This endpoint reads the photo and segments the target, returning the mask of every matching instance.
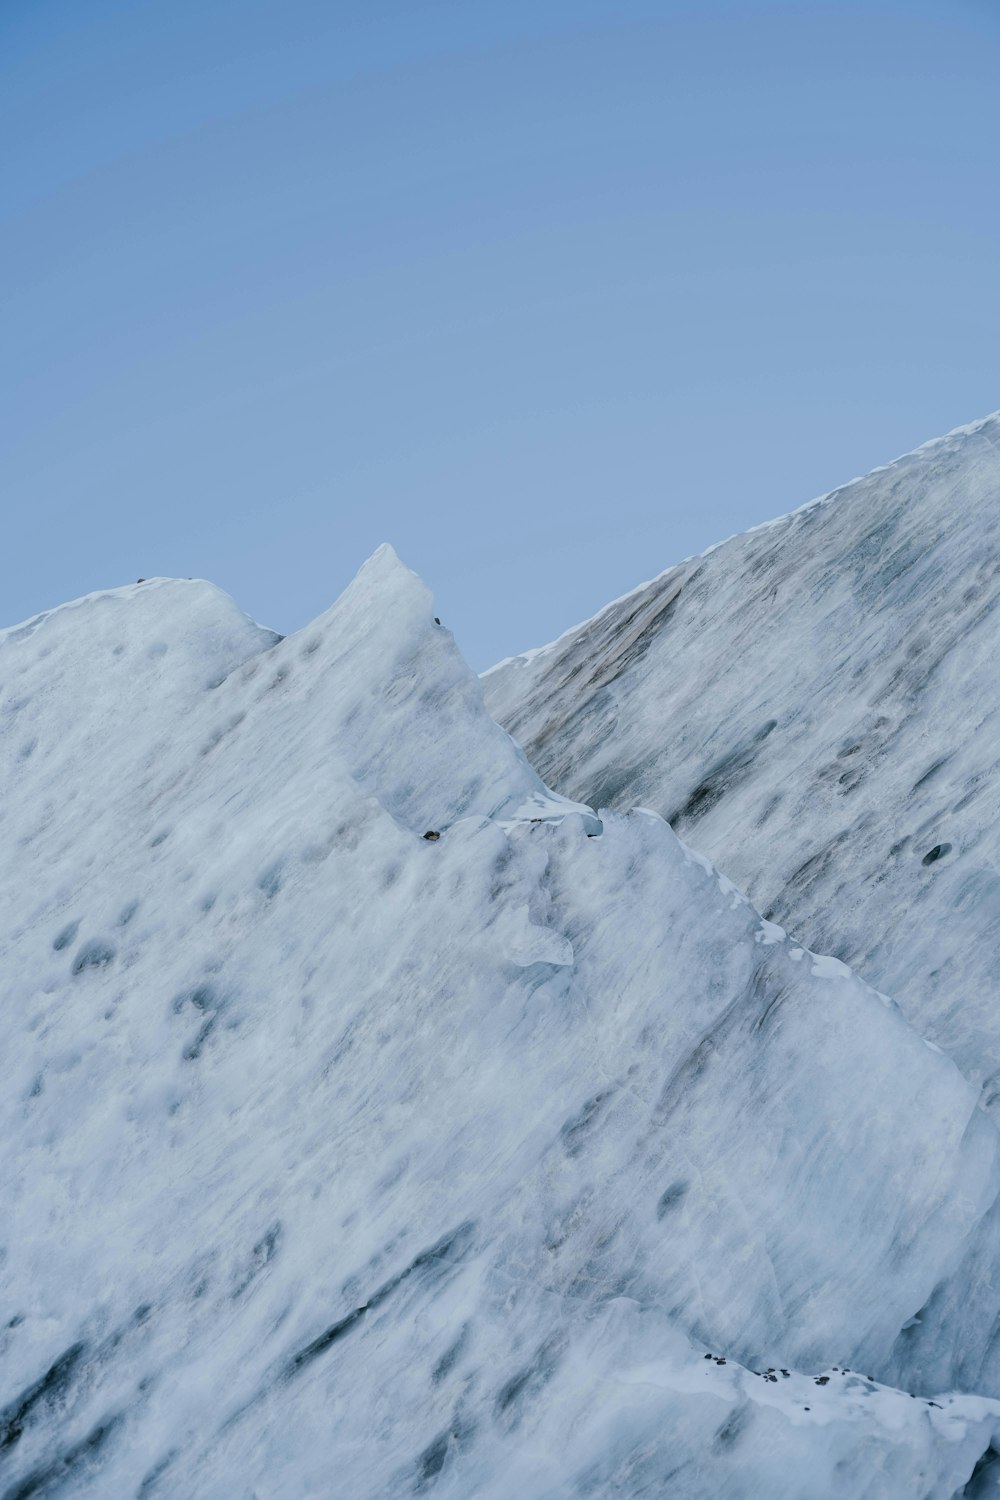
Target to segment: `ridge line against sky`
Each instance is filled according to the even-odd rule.
[[[973,436],[989,424],[1000,419],[999,409],[973,421],[962,424],[850,479],[780,514],[748,526],[708,545],[701,551],[669,563],[657,572],[604,603],[594,614],[578,621],[564,629],[550,641],[501,659],[480,673],[484,677],[516,660],[527,660],[553,647],[618,606],[633,595],[641,593],[669,573],[755,532],[777,527],[794,516],[831,501],[853,486],[919,455],[930,452],[957,437]],[[127,592],[136,584],[122,583],[54,603],[28,617],[8,622],[0,621],[0,638],[7,632],[18,630],[56,612],[73,608],[101,595]],[[175,582],[204,584],[221,595],[259,628],[266,631],[272,628],[243,609],[240,601],[212,579],[192,576],[185,578],[175,575],[154,575],[136,581],[144,586]],[[367,557],[361,559],[347,584],[318,614],[323,615],[351,584],[361,570],[382,553],[389,552],[404,569],[422,580],[433,593],[433,580],[424,579],[399,556],[390,540],[379,543]],[[295,628],[300,630],[311,624],[310,620]]]
[[[206,576],[286,633],[322,611],[384,536],[430,582],[469,659],[479,667],[553,637],[647,575],[826,489],[836,474],[860,471],[998,403],[1000,196],[994,144],[1000,132],[1000,10],[975,0],[763,5],[548,0],[497,7],[216,0],[172,4],[11,0],[0,16],[0,119],[17,145],[0,168],[7,422],[0,438],[0,478],[8,519],[2,617],[21,619],[64,599],[147,575]]]
[[[484,677],[516,660],[528,660],[553,647],[616,608],[632,596],[643,592],[668,574],[690,562],[706,557],[723,547],[755,532],[777,527],[794,516],[835,499],[848,489],[879,473],[893,468],[906,460],[933,449],[959,436],[974,435],[989,423],[1000,418],[1000,410],[969,423],[964,423],[937,437],[923,442],[885,463],[880,464],[780,514],[744,528],[710,544],[701,551],[669,563],[657,572],[607,602],[593,614],[568,627],[550,641],[499,660],[480,674]]]

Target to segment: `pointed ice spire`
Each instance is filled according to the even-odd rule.
[[[310,663],[306,680],[311,715],[322,714],[330,743],[346,760],[355,778],[414,832],[439,831],[462,816],[509,814],[532,799],[539,804],[549,795],[522,752],[486,712],[479,680],[462,658],[449,631],[436,622],[431,590],[385,543],[365,563],[334,605],[281,647],[278,654],[303,657]]]

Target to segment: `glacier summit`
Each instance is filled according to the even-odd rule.
[[[383,547],[329,612],[287,640],[257,626],[209,583],[163,579],[93,595],[0,634],[0,943],[4,989],[0,1254],[0,1500],[47,1496],[201,1500],[633,1497],[901,1500],[991,1493],[1000,1390],[971,1381],[948,1298],[975,1269],[978,1318],[997,1317],[985,1252],[1000,1206],[1000,1138],[972,1080],[890,1000],[841,963],[791,938],[649,810],[605,810],[549,790],[485,705],[424,585]],[[683,775],[696,756],[677,707]],[[775,843],[759,832],[762,868]]]

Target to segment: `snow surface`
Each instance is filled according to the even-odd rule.
[[[922,1361],[950,1389],[962,1359],[939,1319],[911,1370],[899,1349],[1000,1211],[1000,1138],[959,1069],[845,966],[805,952],[650,812],[601,815],[555,798],[495,722],[421,583],[383,547],[328,613],[288,640],[258,628],[208,583],[161,580],[88,598],[0,635],[0,924],[4,1002],[0,1248],[0,1495],[205,1500],[324,1496],[559,1497],[952,1497],[970,1479],[986,1494],[1000,1402],[918,1381]]]
[[[1000,634],[1000,414],[963,428],[801,509],[673,568],[540,651],[504,662],[483,680],[489,710],[524,746],[543,777],[567,794],[619,808],[646,803],[727,872],[765,914],[820,950],[833,953],[898,1000],[919,1029],[953,1055],[993,1109],[1000,1109],[1000,1009],[995,1002],[1000,925],[1000,698],[995,687]]]
[[[831,951],[897,1000],[917,1028],[952,1055],[981,1092],[984,1107],[1000,1118],[1000,1007],[997,1002],[1000,901],[1000,700],[995,687],[1000,628],[1000,415],[963,428],[816,502],[667,572],[541,651],[503,663],[484,680],[489,709],[524,745],[544,776],[565,792],[622,807],[642,799],[728,872],[763,912],[817,948]],[[899,1340],[896,1377],[932,1384],[941,1377],[1000,1394],[1000,1215],[983,1221],[960,1271],[940,1285],[921,1319]]]

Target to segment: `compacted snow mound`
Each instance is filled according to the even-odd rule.
[[[4,1018],[0,1243],[0,1500],[46,1495],[244,1500],[252,1496],[568,1496],[948,1498],[964,1485],[1000,1431],[997,1401],[890,1390],[870,1379],[895,1369],[901,1333],[976,1246],[1000,1194],[1000,1138],[956,1067],[846,967],[794,944],[650,812],[602,815],[553,797],[496,723],[418,579],[381,548],[335,607],[285,641],[255,627],[208,584],[161,581],[90,598],[0,636],[0,898]]]
[[[762,911],[823,951],[835,953],[896,999],[922,1032],[949,1050],[992,1108],[1000,1109],[1000,1013],[996,997],[1000,913],[1000,696],[996,689],[1000,628],[1000,424],[1000,414],[951,434],[791,514],[672,568],[542,650],[504,662],[483,679],[489,710],[524,746],[539,772],[560,791],[619,808],[646,803],[728,873]]]

